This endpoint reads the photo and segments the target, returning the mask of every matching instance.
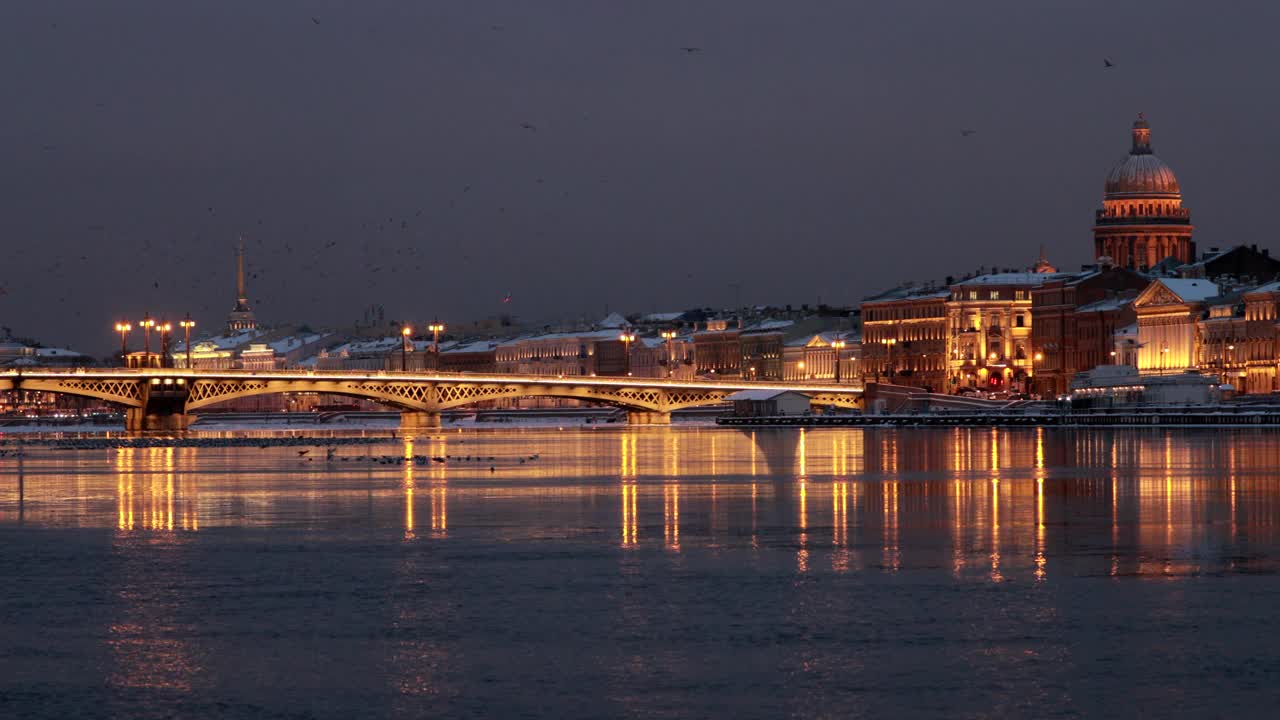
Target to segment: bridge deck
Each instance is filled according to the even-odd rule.
[[[120,380],[133,379],[236,380],[256,379],[278,381],[352,381],[375,382],[516,384],[656,388],[738,391],[752,389],[815,393],[862,394],[862,386],[853,384],[803,383],[775,381],[722,380],[672,380],[668,379],[612,376],[565,376],[470,373],[379,371],[320,371],[298,370],[260,371],[235,370],[91,368],[75,369],[41,368],[0,370],[0,379],[65,379],[69,377]]]

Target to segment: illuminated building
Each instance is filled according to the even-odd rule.
[[[1197,367],[1203,372],[1216,378],[1219,383],[1229,384],[1243,391],[1247,378],[1246,363],[1247,323],[1245,315],[1245,301],[1239,293],[1231,293],[1206,301],[1207,309],[1198,323],[1196,358]]]
[[[1182,204],[1180,186],[1172,170],[1152,153],[1149,125],[1140,114],[1132,129],[1132,145],[1129,156],[1111,170],[1106,180],[1103,207],[1096,212],[1094,230],[1095,258],[1109,257],[1117,265],[1132,269],[1150,269],[1171,256],[1179,264],[1192,263],[1196,258],[1189,212]]]
[[[495,350],[496,371],[503,373],[556,376],[623,375],[627,366],[624,345],[620,338],[620,331],[612,329],[578,332],[548,333],[520,337],[500,343]]]
[[[1022,272],[1007,272],[978,276],[951,285],[950,299],[946,303],[949,332],[948,358],[949,362],[949,389],[953,391],[966,387],[989,391],[1028,390],[1028,380],[1035,372],[1031,339],[1032,325],[1032,292],[1049,282],[1077,278],[1079,273]]]
[[[698,375],[704,377],[715,375],[738,375],[741,365],[741,347],[739,342],[740,326],[730,328],[726,320],[707,320],[706,330],[694,333],[695,358]]]
[[[1041,395],[1058,395],[1066,392],[1071,379],[1075,373],[1112,363],[1113,336],[1116,329],[1135,322],[1132,299],[1151,282],[1139,272],[1107,265],[1075,275],[1048,281],[1031,291],[1032,341],[1032,356],[1035,361],[1034,391]]]
[[[866,383],[879,382],[910,386],[944,392],[947,386],[947,359],[948,325],[947,302],[951,295],[949,290],[927,287],[902,286],[865,300],[861,305],[862,331],[860,360],[862,381]]]
[[[263,343],[254,343],[240,353],[240,365],[242,369],[259,371],[283,369],[284,365],[284,359],[276,355],[275,351],[270,345]]]
[[[794,323],[788,320],[767,320],[744,329],[737,335],[740,353],[739,373],[745,380],[780,380],[783,375],[784,330],[790,328]]]
[[[227,329],[229,334],[233,334],[247,330],[254,330],[257,326],[256,320],[247,299],[244,264],[245,248],[242,238],[236,254],[237,266],[236,302],[232,312],[228,314]]]
[[[1246,368],[1246,381],[1242,390],[1248,393],[1269,393],[1280,389],[1277,379],[1277,368],[1280,363],[1280,344],[1277,340],[1277,326],[1280,321],[1280,282],[1276,280],[1243,293],[1245,333],[1244,359]],[[1232,361],[1238,361],[1237,357],[1232,357]],[[1241,351],[1237,345],[1236,352]]]
[[[801,337],[786,343],[783,349],[783,381],[815,381],[832,382],[836,376],[835,364],[839,355],[841,381],[853,383],[863,379],[861,360],[862,345],[860,336],[855,332],[832,331]]]
[[[1199,326],[1198,322],[1207,305],[1207,301],[1219,294],[1219,286],[1206,280],[1196,279],[1167,278],[1154,281],[1134,301],[1138,330],[1137,345],[1137,368],[1143,374],[1155,374],[1184,371],[1196,368]]]

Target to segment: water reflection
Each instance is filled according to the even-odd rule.
[[[299,524],[319,530],[352,525],[390,526],[404,542],[442,541],[497,533],[506,539],[586,536],[607,526],[612,543],[624,548],[656,547],[681,555],[694,548],[786,548],[793,572],[899,571],[940,566],[955,580],[1050,582],[1058,573],[1181,576],[1220,570],[1269,571],[1280,511],[1280,482],[1271,471],[1280,458],[1280,434],[1263,431],[1095,431],[980,429],[910,430],[877,429],[755,430],[630,428],[563,432],[440,433],[388,440],[385,446],[342,448],[326,459],[321,451],[303,458],[287,447],[250,453],[214,448],[128,448],[98,452],[29,447],[24,457],[0,457],[0,474],[14,479],[0,488],[0,523],[105,526],[124,534],[195,532],[210,527]]]

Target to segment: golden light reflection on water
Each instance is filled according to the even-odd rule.
[[[667,548],[678,552],[680,548],[680,488],[678,483],[668,483],[663,485],[663,513],[664,543]]]
[[[304,458],[288,447],[256,452],[163,447],[116,449],[92,453],[32,449],[25,461],[25,522],[114,527],[121,534],[163,534],[217,527],[285,522],[386,525],[415,542],[483,536],[499,526],[513,538],[587,535],[607,526],[610,543],[680,552],[747,545],[758,550],[787,547],[794,572],[859,570],[859,551],[870,569],[891,572],[922,566],[942,568],[956,579],[1049,581],[1083,562],[1071,556],[1077,542],[1094,547],[1101,575],[1185,575],[1219,566],[1215,552],[1234,567],[1252,562],[1239,546],[1280,538],[1280,433],[1251,431],[1202,433],[984,429],[908,430],[877,429],[735,430],[656,427],[557,432],[442,433],[392,441],[375,448],[345,448],[328,461],[320,450]],[[0,486],[0,524],[19,520],[17,485]],[[0,474],[14,474],[17,460],[2,458]],[[356,455],[387,456],[399,462],[356,461]],[[430,534],[423,522],[418,502],[430,505]]]
[[[199,507],[196,490],[197,484],[196,476],[180,472],[179,453],[184,455],[189,451],[169,447],[121,448],[113,451],[112,459],[116,485],[115,498],[117,531],[147,530],[171,532],[177,530],[194,531],[199,529]]]
[[[405,498],[404,539],[410,541],[415,539],[414,522],[414,492],[415,488],[414,473],[414,445],[412,437],[406,437],[404,442],[403,483]]]

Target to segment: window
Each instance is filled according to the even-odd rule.
[[[975,290],[970,290],[969,293],[969,299],[972,300],[977,300],[978,296],[978,292]]]
[[[1000,292],[997,290],[991,290],[990,293],[990,300],[1000,300]]]
[[[1022,301],[1027,300],[1027,291],[1023,290],[1016,290],[1015,293],[1015,300]]]
[[[1015,323],[1016,327],[1025,327],[1025,322],[1024,315],[1020,314],[1015,316]]]

